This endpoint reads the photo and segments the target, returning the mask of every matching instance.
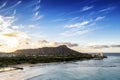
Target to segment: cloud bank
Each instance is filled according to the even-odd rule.
[[[50,42],[46,40],[40,40],[39,42],[39,46],[40,45],[43,47],[49,47],[47,46],[52,47],[54,47],[62,45],[65,45],[69,47],[77,47],[79,45],[77,43],[65,42]]]
[[[120,45],[91,45],[93,46],[88,46],[89,48],[96,49],[109,48],[120,48]]]

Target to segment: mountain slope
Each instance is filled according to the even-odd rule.
[[[14,52],[13,53],[17,55],[49,55],[47,56],[52,55],[62,55],[60,56],[65,55],[72,55],[81,54],[81,53],[73,50],[64,45],[56,47],[46,47],[35,49],[28,49],[18,50]]]
[[[0,66],[5,66],[19,64],[28,63],[32,64],[31,63],[33,64],[34,63],[42,63],[57,62],[69,61],[82,60],[87,59],[91,59],[93,58],[91,54],[86,54],[75,51],[71,49],[64,45],[56,47],[47,47],[35,49],[28,49],[18,50],[14,52],[10,53],[0,53]]]

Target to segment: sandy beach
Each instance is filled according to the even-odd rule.
[[[46,71],[42,69],[42,66],[41,68],[39,67],[40,68],[37,67],[38,65],[39,64],[35,65],[34,66],[33,65],[19,65],[19,67],[23,67],[25,69],[23,70],[14,70],[5,72],[1,72],[0,75],[0,80],[25,80],[32,77],[42,74],[44,74]],[[32,66],[33,66],[32,68],[31,66]],[[17,64],[17,66],[18,66],[18,65]]]
[[[49,68],[48,67],[47,69],[48,65],[52,65],[56,64],[54,65],[59,64],[64,64],[64,62],[58,63],[59,62],[56,62],[52,63],[45,63],[31,64],[26,64],[14,65],[10,67],[20,67],[25,69],[21,70],[20,69],[16,70],[8,71],[4,72],[0,72],[0,80],[25,80],[33,77],[36,76],[43,74],[47,72],[49,72]]]

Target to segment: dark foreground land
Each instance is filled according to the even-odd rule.
[[[55,47],[47,47],[36,49],[32,49],[18,50],[12,53],[0,53],[0,67],[6,67],[10,65],[13,65],[27,63],[33,64],[40,63],[44,63],[57,62],[70,61],[83,60],[87,60],[95,58],[96,58],[98,57],[94,57],[90,54],[81,53],[76,51],[72,50],[66,46],[64,44],[63,46]],[[103,58],[105,57],[101,57],[101,59]]]
[[[38,63],[43,63],[58,62],[69,61],[84,60],[91,59],[93,58],[89,55],[79,56],[81,55],[76,56],[78,55],[74,56],[76,55],[72,56],[56,56],[58,57],[54,56],[22,56],[8,57],[1,57],[0,60],[0,67],[4,67],[9,65],[13,65],[27,63],[33,64]]]

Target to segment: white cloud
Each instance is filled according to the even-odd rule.
[[[29,28],[35,28],[37,26],[33,25],[28,25]]]
[[[80,17],[75,17],[71,18],[65,18],[67,19],[63,18],[59,18],[52,20],[52,22],[56,22],[69,21],[74,21],[80,19]]]
[[[21,1],[19,1],[12,6],[9,8],[13,8],[17,6],[23,2]]]
[[[36,11],[34,15],[36,18],[39,14],[38,10],[37,13]]]
[[[19,1],[15,4],[18,5],[22,3],[22,1]]]
[[[12,26],[12,29],[19,29],[19,26]]]
[[[0,36],[0,52],[3,51],[7,51],[5,52],[12,51],[13,51],[19,48],[20,46],[21,48],[21,44],[26,44],[28,39],[29,39],[29,36],[24,32],[19,31],[15,30],[13,30],[18,28],[20,27],[16,25],[14,26],[13,27],[14,20],[15,22],[15,17],[13,16],[3,17],[5,16],[0,16],[0,31],[1,29]]]
[[[37,21],[38,20],[42,19],[44,16],[39,14],[39,11],[35,12],[33,16],[33,20]]]
[[[87,47],[91,48],[96,49],[109,48],[120,48],[120,45],[118,43],[117,45],[115,44],[113,45],[92,45]]]
[[[33,14],[34,12],[32,20],[36,21],[41,19],[45,16],[43,14],[42,16],[39,12],[41,0],[38,0],[38,3],[36,3],[40,5],[39,6],[37,5],[36,4]]]
[[[44,16],[39,13],[40,6],[41,0],[38,0],[38,3],[36,3],[40,5],[38,6],[37,4],[34,10],[33,18],[31,18],[35,21],[42,19]]]
[[[105,16],[99,16],[94,19],[86,20],[84,21],[71,24],[66,24],[64,27],[65,31],[60,33],[60,35],[67,37],[76,36],[82,35],[93,31],[97,29],[98,28],[94,27],[98,21],[99,21],[105,18]],[[66,31],[66,29],[67,29],[67,30]]]
[[[1,31],[5,31],[9,29],[10,30],[8,27],[11,26],[11,25],[15,20],[14,16],[6,17],[0,16],[0,29]]]
[[[10,27],[14,30],[18,30],[23,29],[26,27],[21,24],[19,25],[14,25]]]
[[[11,29],[16,30],[20,30],[25,29],[23,30],[27,29],[31,29],[30,28],[32,29],[37,27],[37,25],[31,25],[33,24],[28,25],[24,25],[20,24],[21,25],[15,25],[11,26]]]
[[[105,18],[105,16],[100,16],[95,19],[87,20],[85,21],[72,24],[68,24],[64,26],[65,31],[60,33],[60,35],[64,36],[65,37],[69,37],[82,35],[93,31],[97,29],[98,28],[94,27],[97,22]],[[67,29],[67,30],[66,31],[66,29]]]
[[[17,2],[11,6],[4,8],[1,9],[0,12],[5,13],[10,12],[8,11],[15,10],[13,12],[12,16],[13,14],[13,16],[16,14],[16,10],[13,9],[15,9],[15,7],[16,7],[22,3],[22,1],[19,1]],[[8,4],[6,2],[6,5],[4,7]]]
[[[34,11],[38,11],[40,8],[40,6],[36,6],[34,10]]]
[[[74,21],[79,19],[81,17],[74,17],[70,19],[70,21]]]
[[[38,3],[41,3],[41,0],[38,0]]]
[[[29,41],[29,37],[26,33],[17,31],[13,31],[11,32],[6,32],[0,33],[0,43],[2,46],[0,48],[0,53],[2,51],[7,52],[11,51],[15,51],[15,50],[20,48],[24,46],[29,43],[28,39]]]
[[[16,10],[13,11],[13,16],[16,15]]]
[[[0,9],[4,8],[7,4],[7,2],[4,2],[0,7]]]
[[[105,8],[99,11],[99,12],[103,12],[108,11],[115,9],[115,7],[107,7],[109,8]]]
[[[16,38],[12,37],[8,37],[4,36],[1,34],[0,35],[0,43],[1,47],[0,45],[0,51],[6,51],[7,53],[8,49],[10,51],[14,51],[14,48],[16,48],[18,44],[18,40]]]
[[[77,43],[65,42],[51,42],[44,40],[40,40],[38,43],[38,47],[54,47],[62,45],[65,45],[69,47],[75,47],[79,45]]]
[[[33,38],[34,40],[43,39],[46,38],[46,35],[43,34],[43,33],[29,33],[28,35]],[[34,37],[34,38],[33,37]]]
[[[83,21],[83,22],[72,24],[63,26],[66,28],[79,28],[83,27],[91,22],[92,21]]]
[[[105,18],[105,16],[100,16],[96,18],[95,21],[97,21],[101,20]]]
[[[68,37],[81,35],[88,33],[93,31],[93,29],[88,29],[80,30],[76,29],[73,29],[66,31],[60,34],[63,36]]]
[[[83,7],[81,11],[86,11],[91,9],[95,7],[93,6],[86,6],[84,7]]]
[[[39,16],[34,16],[33,19],[34,20],[36,21],[41,19],[45,16],[41,15],[37,15]]]

